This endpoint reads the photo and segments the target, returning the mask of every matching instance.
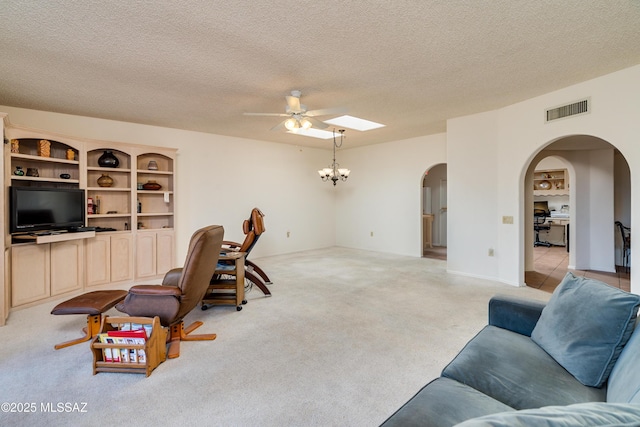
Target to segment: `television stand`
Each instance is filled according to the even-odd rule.
[[[95,231],[96,229],[96,227],[72,227],[68,229],[68,232],[75,233],[80,232]]]
[[[16,235],[12,236],[12,240],[16,243],[31,243],[42,244],[73,240],[89,238],[95,237],[95,231],[90,231],[69,233],[62,231],[56,231],[54,232],[48,232]]]

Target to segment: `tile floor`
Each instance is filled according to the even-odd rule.
[[[553,292],[568,270],[568,259],[569,255],[564,247],[536,247],[534,250],[534,265],[535,271],[529,271],[525,272],[525,282],[528,286],[549,292]],[[571,270],[575,275],[597,279],[626,291],[630,291],[630,273],[619,268],[617,273],[612,273],[589,270]]]
[[[525,272],[525,282],[528,286],[552,293],[557,286],[568,271],[568,261],[569,255],[566,251],[566,247],[536,247],[534,250],[534,265],[535,271],[529,271]],[[630,273],[619,268],[618,273],[611,273],[588,270],[571,270],[576,275],[597,279],[626,291],[630,291]],[[427,258],[433,258],[446,260],[446,247],[434,247],[429,249],[424,250],[423,256]]]

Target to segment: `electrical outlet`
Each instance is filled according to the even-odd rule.
[[[503,224],[513,224],[513,216],[503,216],[502,219]]]
[[[489,257],[493,257],[494,255],[494,250],[493,248],[489,248],[488,251],[488,255]]]

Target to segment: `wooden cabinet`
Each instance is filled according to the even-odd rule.
[[[6,186],[19,186],[77,188],[86,190],[86,198],[92,200],[96,210],[87,210],[86,225],[100,230],[93,237],[68,236],[65,241],[36,238],[27,234],[13,235],[2,227],[6,247],[5,260],[13,268],[5,270],[4,306],[17,307],[46,300],[60,294],[98,286],[159,277],[175,266],[174,199],[176,150],[171,148],[74,138],[10,125],[5,128],[5,137],[11,142],[4,145],[3,166]],[[108,165],[98,160],[109,150],[118,160],[117,164]],[[9,214],[9,206],[5,203],[5,219]],[[104,175],[110,183],[105,184]]]
[[[83,284],[83,271],[84,261],[83,240],[80,239],[48,244],[39,244],[31,243],[12,246],[11,260],[12,308],[46,298],[81,289]]]
[[[174,250],[175,244],[175,239],[173,230],[161,230],[159,231],[138,231],[136,239],[136,278],[146,278],[164,274],[174,267],[174,262],[175,254]]]
[[[83,277],[84,269],[84,241],[81,239],[49,244],[51,247],[50,262],[51,286],[51,296],[55,296],[64,293],[80,289],[83,287],[84,281]]]
[[[12,290],[11,294],[12,298],[11,306],[14,307],[46,298],[50,296],[50,245],[24,244],[26,245],[14,245],[11,250],[11,276]]]
[[[133,256],[132,233],[100,233],[94,238],[88,240],[86,244],[87,286],[94,286],[109,283],[127,281],[133,279]]]
[[[551,169],[549,170],[536,170],[534,173],[533,183],[534,187],[534,195],[538,196],[569,195],[569,176],[566,169]]]

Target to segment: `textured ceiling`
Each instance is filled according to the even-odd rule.
[[[386,124],[386,128],[365,132],[347,130],[345,148],[443,132],[448,118],[494,109],[640,63],[640,1],[559,0],[394,0],[306,1],[268,0],[204,1],[64,0],[13,0],[0,2],[0,105],[5,105],[207,132],[211,133],[330,149],[330,142],[270,130],[281,118],[243,116],[244,112],[284,112],[285,98],[294,89],[302,90],[302,102],[312,109],[346,107],[351,115]]]

